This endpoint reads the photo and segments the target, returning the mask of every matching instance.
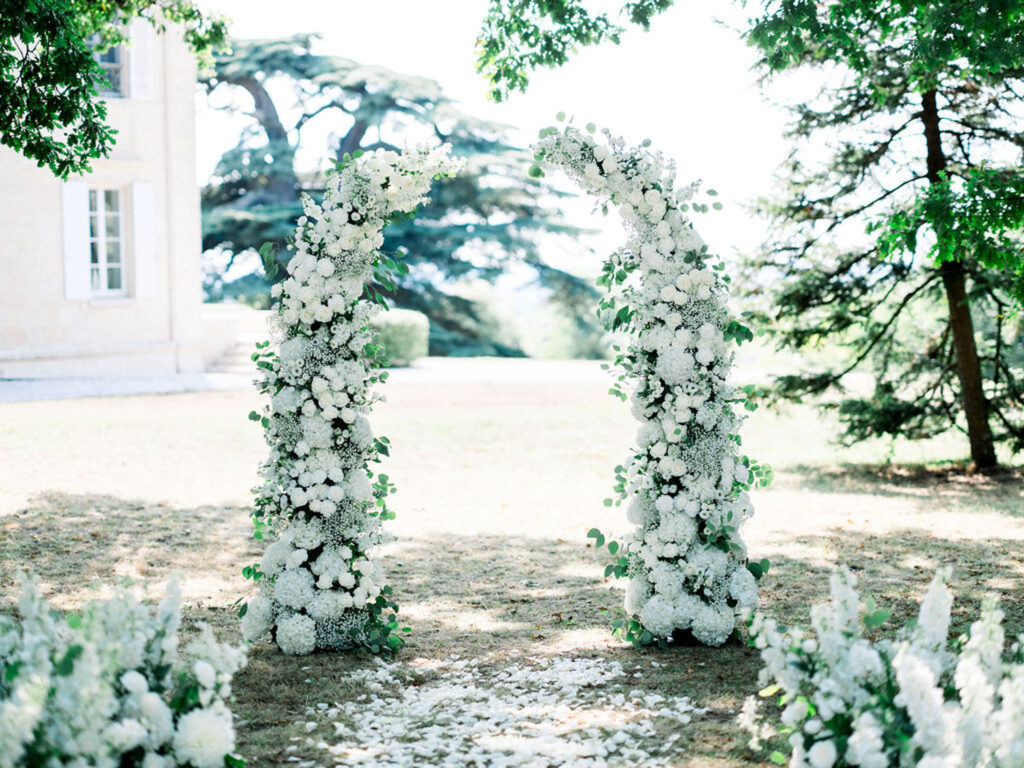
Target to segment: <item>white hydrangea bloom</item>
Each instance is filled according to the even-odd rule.
[[[308,616],[296,613],[279,619],[276,626],[276,641],[282,652],[291,655],[304,655],[312,652],[316,646],[316,625],[314,620]]]
[[[221,768],[224,763],[224,756],[234,747],[235,735],[230,713],[222,708],[212,707],[208,709],[198,709],[188,713],[178,723],[173,740],[175,756],[181,764],[190,764],[196,768]]]
[[[245,640],[252,641],[261,637],[272,628],[275,615],[273,601],[261,593],[248,602],[242,625],[242,635]]]

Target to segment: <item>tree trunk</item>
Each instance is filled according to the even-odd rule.
[[[983,471],[993,469],[997,464],[993,438],[989,422],[989,411],[984,392],[972,317],[966,293],[965,269],[960,261],[948,261],[939,266],[948,301],[950,324],[956,356],[962,403],[967,423],[973,469]],[[922,118],[927,148],[927,177],[930,184],[942,183],[942,174],[946,167],[946,160],[942,147],[936,93],[934,89],[922,94]]]
[[[339,142],[336,152],[336,159],[339,163],[345,154],[350,154],[359,149],[365,135],[369,128],[369,124],[364,119],[356,119],[346,134]]]
[[[243,87],[251,96],[254,104],[252,115],[259,123],[268,139],[266,150],[274,157],[274,161],[266,171],[267,181],[265,186],[256,190],[251,190],[238,204],[243,207],[251,205],[255,201],[282,204],[297,202],[299,198],[299,184],[294,168],[294,154],[295,150],[288,138],[288,132],[269,93],[261,82],[254,77],[246,75],[233,78],[223,78],[222,81]]]

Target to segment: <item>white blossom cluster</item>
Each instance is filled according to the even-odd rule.
[[[411,149],[401,154],[382,150],[359,157],[328,177],[322,204],[306,198],[296,233],[288,277],[272,289],[280,303],[274,321],[282,341],[276,354],[262,354],[260,390],[271,397],[263,417],[270,453],[262,469],[263,485],[258,488],[255,517],[258,525],[286,524],[280,536],[268,547],[260,564],[261,590],[246,606],[242,634],[251,641],[271,631],[280,649],[291,655],[385,641],[390,628],[380,617],[390,591],[368,552],[380,539],[384,507],[375,502],[387,492],[387,485],[374,485],[368,463],[379,454],[367,416],[374,399],[370,386],[379,379],[369,323],[376,306],[362,295],[381,257],[382,231],[393,215],[412,212],[424,199],[433,177],[453,174],[458,165],[448,157],[448,147]]]
[[[753,514],[746,488],[752,476],[736,445],[740,419],[732,410],[737,394],[727,381],[732,359],[727,339],[726,285],[719,270],[708,263],[706,247],[682,209],[695,188],[675,189],[675,169],[659,154],[633,147],[605,132],[604,141],[570,126],[561,131],[547,128],[535,146],[538,158],[563,170],[587,192],[617,207],[629,234],[628,242],[605,266],[610,289],[618,285],[617,303],[605,304],[607,314],[622,317],[629,313],[633,342],[616,362],[635,383],[632,412],[639,421],[638,451],[625,468],[625,482],[621,492],[628,505],[628,520],[637,527],[623,547],[629,564],[626,612],[654,637],[664,639],[686,631],[703,644],[721,645],[734,630],[737,613],[757,605],[756,581],[746,566],[746,548],[738,533],[739,525]],[[635,272],[639,280],[626,279]]]
[[[994,598],[987,598],[965,644],[948,642],[952,596],[946,584],[948,573],[940,571],[931,583],[921,605],[916,625],[906,628],[893,640],[871,641],[862,634],[856,578],[844,569],[832,575],[831,602],[812,608],[810,634],[798,629],[782,631],[773,620],[755,615],[749,632],[765,663],[760,683],[778,685],[787,702],[781,718],[789,737],[792,768],[851,766],[866,768],[1017,768],[1024,765],[1024,634],[1013,644],[1008,660],[1004,658],[1003,614]],[[765,736],[764,726],[754,721],[747,706],[746,718],[750,730],[760,737]],[[866,623],[876,624],[868,613]]]
[[[544,768],[602,768],[636,766],[656,768],[679,765],[682,751],[678,726],[704,714],[690,699],[630,688],[641,684],[641,673],[628,674],[619,662],[596,658],[532,658],[496,667],[486,659],[452,658],[413,665],[414,680],[404,681],[392,664],[355,672],[353,678],[366,692],[354,700],[310,707],[302,724],[310,734],[307,745],[327,751],[332,765],[415,768],[423,765]]]
[[[18,601],[20,621],[0,615],[0,768],[39,768],[53,766],[94,766],[98,768],[219,768],[243,765],[233,754],[236,735],[228,702],[233,674],[245,663],[244,650],[219,644],[205,624],[199,637],[187,647],[184,660],[178,654],[181,595],[174,584],[154,614],[125,591],[109,600],[86,604],[81,614],[64,619],[51,609],[31,580],[25,579]]]

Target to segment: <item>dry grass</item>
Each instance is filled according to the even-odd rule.
[[[712,711],[679,729],[679,766],[733,766],[759,764],[733,725],[734,710],[756,686],[757,657],[740,645],[633,652],[610,637],[606,626],[621,602],[616,587],[600,581],[600,563],[584,541],[587,527],[624,531],[621,510],[603,508],[613,466],[624,458],[635,428],[626,408],[607,395],[603,374],[591,364],[429,361],[426,370],[398,371],[373,422],[396,446],[387,470],[399,485],[393,529],[399,539],[384,552],[405,620],[415,629],[399,664],[414,665],[459,654],[501,667],[514,655],[598,655],[617,659],[633,674],[623,686],[691,697]],[[0,405],[0,582],[8,593],[16,568],[27,565],[37,572],[55,603],[68,609],[120,576],[144,581],[153,595],[172,572],[183,573],[188,618],[210,622],[225,636],[238,637],[230,604],[247,592],[237,570],[259,552],[248,536],[247,499],[263,449],[259,430],[245,419],[256,396],[237,392]],[[750,454],[772,461],[778,473],[776,486],[755,496],[757,516],[744,531],[752,552],[774,562],[763,588],[762,609],[789,622],[806,620],[809,605],[827,595],[827,571],[841,561],[858,571],[865,590],[906,617],[937,565],[953,564],[961,625],[987,590],[1002,594],[1013,633],[1024,629],[1024,524],[1020,475],[1011,473],[997,480],[963,476],[947,466],[878,465],[885,446],[861,446],[849,453],[828,445],[830,425],[813,412],[796,408],[783,415],[755,413],[745,433]],[[305,718],[306,706],[358,695],[346,675],[373,662],[363,654],[321,654],[295,660],[258,645],[237,685],[242,754],[254,765],[280,765],[291,757],[323,759],[294,721]],[[962,445],[948,442],[895,448],[901,462],[959,458]]]

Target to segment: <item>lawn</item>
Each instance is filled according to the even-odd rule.
[[[328,720],[350,725],[343,705],[361,695],[404,696],[407,707],[420,706],[423,733],[446,724],[445,706],[423,697],[430,691],[462,691],[470,699],[484,688],[505,685],[511,666],[536,679],[538,701],[555,701],[542,686],[545,660],[587,659],[625,673],[574,692],[571,712],[552,704],[545,723],[560,734],[633,728],[636,743],[657,753],[665,765],[721,767],[767,763],[765,752],[751,753],[734,723],[736,709],[757,687],[758,656],[741,645],[633,651],[608,634],[608,625],[621,603],[617,585],[601,580],[602,560],[586,545],[585,530],[626,531],[623,511],[601,504],[611,488],[611,468],[626,457],[635,427],[626,407],[608,395],[605,375],[594,363],[431,360],[394,374],[372,422],[395,446],[386,470],[397,484],[395,539],[383,552],[405,621],[414,629],[396,665],[380,674],[372,657],[361,653],[289,658],[259,643],[236,686],[241,754],[253,765],[330,764],[358,759]],[[260,546],[249,537],[248,494],[264,451],[260,430],[245,417],[258,402],[254,393],[243,391],[0,404],[0,575],[8,598],[15,570],[24,565],[37,572],[56,606],[69,609],[121,577],[136,580],[154,597],[172,572],[182,574],[188,621],[208,621],[226,638],[239,636],[231,605],[248,592],[239,567],[259,556]],[[878,444],[847,450],[831,445],[834,423],[802,406],[779,414],[757,411],[743,432],[748,453],[775,466],[776,483],[755,495],[756,518],[743,529],[752,554],[773,561],[762,587],[761,608],[787,623],[806,621],[810,604],[827,596],[829,568],[841,561],[856,571],[865,592],[894,610],[894,624],[906,619],[937,566],[952,565],[960,629],[987,590],[1003,596],[1010,633],[1024,630],[1024,510],[1019,472],[996,479],[969,476],[938,460],[961,457],[966,447],[955,439],[894,447]],[[635,691],[707,708],[688,719],[663,708],[636,710],[653,725],[653,736],[635,724],[602,720],[615,696]],[[513,754],[529,747],[515,741],[500,747]]]

